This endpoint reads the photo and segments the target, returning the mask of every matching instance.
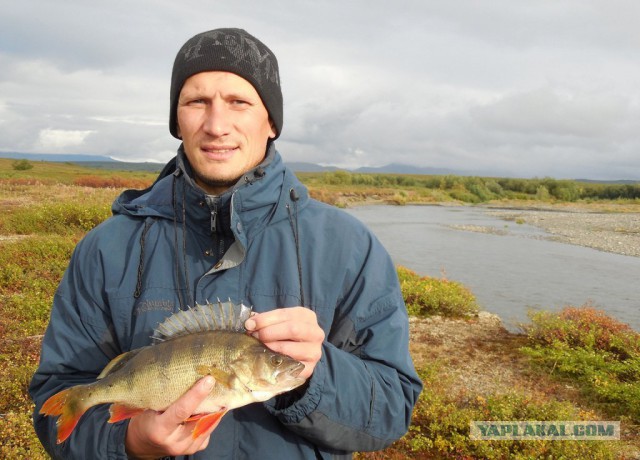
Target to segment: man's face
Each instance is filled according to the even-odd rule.
[[[186,80],[181,90],[178,102],[177,113],[178,133],[183,141],[185,153],[194,171],[196,182],[208,193],[217,195],[234,185],[243,174],[258,165],[264,158],[268,140],[275,137],[276,133],[263,102],[255,89],[248,81],[233,73],[214,71],[197,73]]]

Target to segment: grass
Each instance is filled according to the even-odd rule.
[[[474,441],[469,438],[470,421],[491,420],[574,420],[594,419],[593,414],[582,411],[569,402],[551,401],[514,392],[494,395],[486,397],[467,394],[452,394],[449,389],[450,381],[446,370],[440,363],[426,363],[419,374],[425,386],[414,411],[412,424],[407,435],[384,452],[372,454],[358,454],[355,458],[364,459],[386,458],[391,459],[411,458],[420,459],[536,459],[540,458],[593,459],[619,459],[619,452],[615,441],[582,442],[542,440],[530,441],[505,440],[495,441]]]
[[[509,335],[508,340],[496,339],[495,357],[488,362],[493,367],[517,368],[515,359],[529,364],[525,374],[518,377],[515,384],[507,390],[486,388],[476,382],[460,385],[459,381],[469,377],[463,370],[467,359],[477,359],[477,353],[488,353],[492,346],[484,336],[453,347],[458,356],[451,357],[445,350],[446,359],[432,359],[433,355],[414,351],[413,355],[425,387],[414,411],[411,427],[407,435],[382,452],[357,454],[358,459],[399,459],[403,458],[448,459],[528,459],[532,458],[603,459],[635,458],[640,451],[637,434],[640,387],[640,375],[637,358],[640,347],[640,335],[628,326],[585,304],[582,308],[567,307],[561,313],[537,312],[531,314],[531,323],[524,326],[527,332],[525,336]],[[532,441],[474,441],[469,438],[470,422],[482,420],[545,421],[620,420],[626,441],[593,441],[585,442],[544,440]],[[398,270],[407,306],[415,314],[425,318],[437,314],[453,318],[469,318],[477,308],[473,295],[462,286],[448,281],[422,277],[400,266]],[[436,309],[430,296],[416,297],[415,290],[432,291],[437,284],[435,299],[456,299],[451,302],[436,302]],[[432,349],[437,345],[429,335],[419,334],[415,339],[424,343],[423,348]],[[528,380],[535,380],[535,390],[531,390]],[[576,392],[566,391],[567,385],[576,388]]]
[[[640,366],[638,334],[603,313],[587,309],[567,310],[558,315],[542,312],[532,314],[522,354],[530,360],[532,372],[539,373],[540,382],[555,381],[568,382],[579,389],[579,397],[545,397],[520,390],[490,393],[451,391],[455,370],[450,363],[413,356],[426,387],[415,410],[410,433],[383,452],[357,454],[357,458],[489,458],[623,458],[627,443],[605,442],[573,442],[471,441],[468,436],[470,420],[504,419],[527,420],[581,420],[608,416],[627,425],[638,424]],[[76,243],[87,231],[110,214],[110,203],[124,187],[146,187],[154,178],[154,174],[92,170],[69,164],[33,162],[31,168],[14,170],[10,160],[0,160],[0,338],[0,458],[23,459],[47,458],[31,427],[32,404],[27,393],[28,383],[37,365],[41,336],[46,326],[54,293]],[[417,179],[355,178],[339,174],[334,177],[302,176],[314,196],[339,206],[374,200],[403,204],[417,202],[437,202],[464,198],[464,193],[487,193],[477,181],[475,192],[462,181],[444,178],[431,190]],[[465,286],[450,280],[424,277],[399,266],[398,273],[410,315],[422,317],[437,315],[472,321],[479,310],[475,297]],[[462,363],[471,350],[459,349],[456,363]],[[496,196],[500,190],[495,184],[486,182],[483,186]],[[503,354],[521,353],[505,344]]]
[[[41,338],[47,324],[54,293],[71,256],[76,243],[85,233],[110,215],[110,204],[123,187],[146,187],[153,179],[153,175],[146,173],[122,173],[110,171],[91,170],[68,164],[32,162],[33,167],[29,169],[11,170],[9,160],[0,159],[0,338],[0,388],[0,458],[15,459],[38,459],[47,457],[33,430],[31,419],[33,406],[27,392],[28,384],[36,368],[39,357]]]
[[[536,365],[559,378],[577,382],[583,394],[601,411],[617,416],[624,414],[624,418],[636,425],[640,425],[640,334],[633,330],[627,325],[608,316],[602,311],[589,306],[583,308],[567,307],[558,313],[544,312],[530,312],[531,324],[525,328],[532,344],[522,349]]]
[[[47,324],[53,294],[72,251],[75,242],[63,237],[39,236],[0,243],[0,302],[2,310],[0,317],[0,385],[3,389],[0,399],[0,458],[44,458],[44,451],[37,441],[31,423],[32,404],[27,393],[29,381],[36,368],[39,354],[40,338]]]
[[[587,202],[614,201],[620,203],[640,204],[640,183],[617,184],[583,182],[571,180],[559,180],[551,178],[533,179],[482,177],[445,175],[447,176],[351,173],[346,171],[335,171],[321,173],[300,173],[299,176],[319,198],[328,195],[335,201],[331,204],[346,205],[363,195],[376,200],[394,204],[423,203],[450,201],[474,204],[510,200],[551,203],[568,202]]]
[[[59,185],[73,185],[75,181],[80,180],[84,177],[89,176],[100,178],[112,178],[122,184],[118,187],[129,187],[136,183],[144,183],[149,184],[158,175],[152,172],[140,171],[119,171],[96,168],[88,168],[80,165],[69,163],[38,161],[28,161],[32,168],[15,170],[13,165],[16,160],[0,158],[0,183],[7,182],[28,182],[32,184]]]

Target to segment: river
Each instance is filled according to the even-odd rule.
[[[640,331],[640,301],[639,297],[640,258],[609,253],[593,249],[550,240],[547,232],[535,227],[489,216],[484,209],[464,206],[394,206],[376,205],[351,208],[346,211],[361,220],[373,231],[390,253],[395,263],[411,269],[424,276],[442,277],[462,283],[473,292],[483,310],[497,314],[509,330],[516,331],[521,323],[528,322],[527,311],[531,309],[558,310],[567,305],[579,306],[588,303]]]

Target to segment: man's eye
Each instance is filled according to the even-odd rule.
[[[239,106],[247,105],[248,103],[247,101],[239,99],[235,99],[231,101],[232,105]]]

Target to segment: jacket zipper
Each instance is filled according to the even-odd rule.
[[[212,205],[210,213],[210,221],[212,236],[212,238],[217,247],[212,249],[212,255],[217,255],[217,261],[221,260],[224,255],[224,239],[218,231],[218,226],[219,218],[218,214],[219,198],[215,196],[212,201]]]

